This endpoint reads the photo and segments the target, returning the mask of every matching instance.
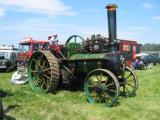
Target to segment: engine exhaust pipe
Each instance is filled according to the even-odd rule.
[[[108,24],[109,38],[110,51],[117,51],[117,32],[116,27],[117,29],[116,22],[116,13],[117,5],[113,4],[110,4],[105,7],[107,10],[108,20]]]

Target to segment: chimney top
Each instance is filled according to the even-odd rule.
[[[117,7],[119,7],[115,4],[110,4],[105,7],[105,8],[109,10],[116,10]]]

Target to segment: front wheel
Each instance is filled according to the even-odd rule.
[[[85,80],[84,87],[84,91],[87,98],[90,103],[105,103],[105,105],[110,107],[116,104],[119,96],[119,85],[117,77],[110,71],[106,69],[97,69],[92,71],[87,75],[87,76]]]

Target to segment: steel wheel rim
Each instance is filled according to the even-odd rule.
[[[90,73],[89,74],[86,78],[84,86],[84,90],[88,100],[91,103],[105,103],[105,105],[110,107],[114,105],[117,102],[119,94],[119,85],[118,80],[114,78],[115,76],[113,77],[114,74],[107,70],[101,69],[97,69],[99,70],[95,70]]]
[[[50,65],[45,55],[40,53],[41,52],[37,52],[30,60],[29,65],[29,71],[28,69],[29,75],[29,81],[31,85],[33,90],[39,92],[47,92],[51,84],[51,82],[50,82],[52,78],[51,73]]]

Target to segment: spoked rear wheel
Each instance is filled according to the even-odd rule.
[[[87,75],[87,76],[85,80],[84,87],[84,91],[86,95],[89,102],[92,103],[105,103],[107,107],[108,106],[110,107],[116,104],[118,99],[119,93],[119,85],[117,77],[110,71],[105,69],[97,69],[92,71]]]
[[[123,78],[122,86],[123,88],[123,92],[126,97],[131,97],[136,95],[136,92],[138,88],[138,79],[136,75],[132,69],[128,67],[126,67]]]
[[[55,57],[51,52],[47,51],[38,51],[33,54],[29,62],[29,67],[28,71],[29,75],[29,82],[33,90],[37,92],[51,92],[55,91],[58,85],[59,79],[60,74],[59,65],[56,58]]]

